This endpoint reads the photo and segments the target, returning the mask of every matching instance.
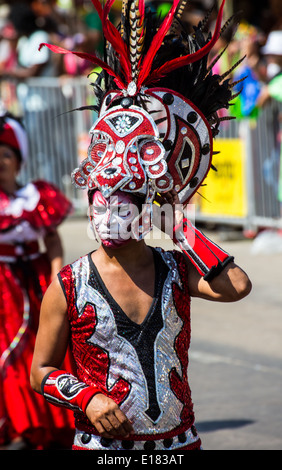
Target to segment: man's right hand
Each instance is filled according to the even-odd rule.
[[[131,423],[115,402],[115,401],[98,392],[92,399],[91,399],[86,408],[86,415],[90,421],[102,437],[108,438],[121,437],[127,437],[135,432],[134,431]]]

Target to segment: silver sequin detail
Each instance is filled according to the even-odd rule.
[[[121,140],[119,140],[116,144],[115,150],[116,148],[116,153],[119,154],[123,153],[125,149],[125,143]]]
[[[75,435],[74,441],[74,445],[80,447],[91,450],[124,450],[121,440],[113,440],[111,444],[106,448],[102,445],[100,436],[88,435],[89,443],[84,443],[83,441],[84,431],[76,430]],[[177,435],[172,439],[172,443],[169,449],[165,448],[163,443],[163,439],[159,440],[154,440],[155,446],[155,450],[166,450],[172,451],[183,448],[185,446],[189,445],[198,441],[200,436],[194,435],[191,429],[189,429],[185,432],[186,442],[179,442]],[[146,441],[134,441],[134,447],[130,450],[144,450],[144,445]],[[184,436],[184,433],[181,434]]]
[[[164,326],[157,336],[155,346],[155,372],[157,392],[157,397],[161,412],[157,422],[153,423],[149,416],[145,413],[148,408],[148,396],[147,383],[135,349],[125,338],[118,335],[116,324],[112,310],[107,302],[98,291],[91,287],[88,283],[90,272],[89,262],[87,256],[81,258],[72,265],[73,272],[76,280],[76,303],[78,310],[78,315],[81,316],[87,303],[95,305],[96,314],[98,319],[95,330],[89,341],[109,353],[110,367],[108,371],[107,386],[110,391],[120,376],[130,383],[130,393],[120,406],[122,410],[132,422],[136,434],[151,434],[168,432],[181,424],[180,414],[184,406],[176,397],[170,387],[169,374],[173,367],[182,376],[181,364],[174,348],[175,339],[180,332],[183,324],[176,311],[173,300],[172,283],[176,283],[181,289],[181,282],[176,262],[170,252],[164,253],[159,250],[169,269],[163,288],[162,305],[162,314]]]
[[[135,82],[133,82],[133,81],[129,83],[127,88],[127,92],[129,96],[133,96],[135,95],[137,90],[137,86]]]

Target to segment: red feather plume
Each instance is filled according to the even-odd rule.
[[[221,28],[221,24],[223,15],[223,11],[225,0],[223,0],[219,11],[217,19],[214,33],[212,38],[205,46],[194,53],[184,56],[176,58],[168,62],[152,72],[149,77],[148,80],[144,79],[144,84],[148,84],[157,80],[172,71],[176,69],[195,62],[199,60],[210,52],[213,47],[217,41],[219,37]]]
[[[101,67],[108,72],[111,76],[115,77],[115,81],[117,85],[120,89],[122,89],[126,88],[125,84],[123,82],[120,77],[116,74],[114,70],[103,61],[97,57],[93,54],[85,53],[84,52],[72,51],[67,50],[59,46],[57,46],[45,43],[41,43],[39,47],[39,50],[44,46],[48,47],[52,52],[63,54],[71,53],[77,56]]]
[[[150,73],[152,63],[157,51],[161,46],[164,37],[168,31],[170,27],[173,20],[174,14],[178,5],[181,0],[174,0],[171,8],[168,14],[164,20],[158,32],[153,39],[149,49],[143,61],[138,78],[137,84],[137,88],[140,88],[142,84],[143,84]]]
[[[117,29],[110,21],[108,17],[111,7],[115,0],[107,0],[103,10],[99,1],[100,0],[91,0],[93,4],[96,9],[102,23],[103,32],[106,39],[110,42],[114,49],[119,55],[120,62],[128,84],[131,80],[131,64],[129,58],[128,50],[126,45]]]
[[[141,21],[143,22],[144,21],[145,7],[145,1],[143,0],[139,0],[139,9],[141,17]]]

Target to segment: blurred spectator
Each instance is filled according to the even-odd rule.
[[[103,52],[103,41],[102,28],[101,21],[95,9],[91,8],[90,12],[86,10],[81,16],[86,29],[89,43],[91,44],[92,52],[96,51],[96,54],[98,51],[101,55]],[[112,22],[113,20],[112,12],[110,18]]]
[[[86,60],[78,57],[72,54],[66,54],[61,57],[61,64],[58,68],[60,76],[66,74],[69,76],[78,76],[86,77],[93,69],[93,64]],[[60,45],[68,50],[73,50],[81,51],[89,53],[97,53],[96,49],[92,49],[92,42],[86,34],[78,33],[70,37],[68,37],[61,41]]]
[[[41,25],[39,19],[30,6],[25,3],[16,3],[11,8],[9,16],[9,20],[18,36],[17,49],[17,64],[8,70],[0,70],[0,75],[24,79],[34,76],[51,76],[55,74],[53,63],[51,59],[50,53],[46,47],[39,53],[38,48],[39,44],[43,42],[49,42],[49,36],[50,32],[54,27],[53,23]]]
[[[42,297],[51,281],[55,278],[63,263],[63,249],[58,231],[58,227],[71,211],[72,205],[55,186],[45,181],[34,181],[22,186],[18,182],[18,175],[22,167],[29,160],[27,134],[19,119],[7,113],[0,115],[0,390],[0,447],[8,450],[47,449],[55,445],[69,449],[73,438],[73,418],[71,412],[48,406],[41,396],[33,393],[29,381],[29,376],[39,318],[39,313]],[[40,239],[45,248],[43,253],[39,246]]]
[[[55,13],[56,0],[32,0],[30,3],[31,8],[35,15],[37,17],[47,20],[51,21],[52,18]]]
[[[263,88],[257,101],[257,107],[263,107],[272,99],[282,102],[282,31],[272,31],[269,35],[266,43],[261,52],[265,55],[267,64],[267,77],[268,83]],[[282,131],[280,128],[278,139],[280,143],[280,173],[278,185],[278,199],[282,204],[282,144],[281,146],[282,138]],[[281,121],[280,124],[279,122],[281,129]]]
[[[7,22],[3,27],[0,32],[0,70],[10,70],[15,68],[17,64],[17,45],[19,36],[12,23]]]
[[[225,30],[217,42],[209,59],[214,74],[224,77],[232,82],[239,82],[233,89],[234,98],[232,106],[229,111],[221,111],[220,115],[232,114],[238,118],[253,117],[257,116],[256,101],[259,94],[261,86],[261,77],[259,52],[261,39],[261,33],[253,26],[243,21],[237,26],[236,18]],[[229,76],[225,75],[226,71],[230,71]],[[232,71],[232,69],[237,62],[238,64]],[[245,57],[241,63],[238,62]]]
[[[69,50],[74,50],[81,51],[92,54],[94,53],[99,56],[103,56],[104,42],[101,21],[97,12],[91,2],[82,2],[81,8],[77,8],[76,23],[75,28],[72,28],[65,37],[61,40],[60,45]],[[93,65],[88,61],[82,59],[70,54],[66,54],[60,58],[59,75],[82,76],[87,76],[93,69]],[[109,14],[109,18],[113,24],[118,24],[120,20],[120,16],[121,2],[116,1]]]
[[[282,29],[282,4],[281,0],[269,0],[270,8],[272,13],[273,19],[273,25],[272,29],[274,30],[278,30]]]
[[[268,83],[264,87],[258,99],[257,103],[259,107],[263,106],[272,98],[282,102],[282,31],[274,31],[269,34],[266,44],[262,49],[262,52],[265,56],[267,65],[266,70]]]
[[[235,61],[245,56],[245,59],[235,71],[233,77],[234,81],[238,81],[244,79],[243,83],[240,82],[234,89],[234,93],[242,91],[234,103],[234,107],[232,110],[232,114],[239,118],[243,118],[247,117],[256,118],[258,114],[258,110],[256,103],[262,87],[262,82],[264,78],[264,70],[262,67],[260,55],[260,49],[264,36],[257,28],[242,21],[235,35],[233,43],[236,44],[237,56]]]
[[[66,73],[67,75],[76,76],[87,74],[86,72],[89,62],[82,59],[72,54],[66,54],[61,57],[62,66],[62,70],[60,70],[60,75]],[[76,50],[85,51],[85,43],[86,39],[84,35],[78,33],[72,37],[67,37],[61,42],[61,46],[68,50]]]

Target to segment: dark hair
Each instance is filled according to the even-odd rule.
[[[9,19],[19,34],[30,35],[35,31],[39,29],[36,23],[36,17],[33,11],[29,5],[21,2],[14,4],[10,10]]]
[[[93,204],[93,202],[94,194],[97,189],[91,189],[93,190],[88,190],[88,199],[89,205]]]

